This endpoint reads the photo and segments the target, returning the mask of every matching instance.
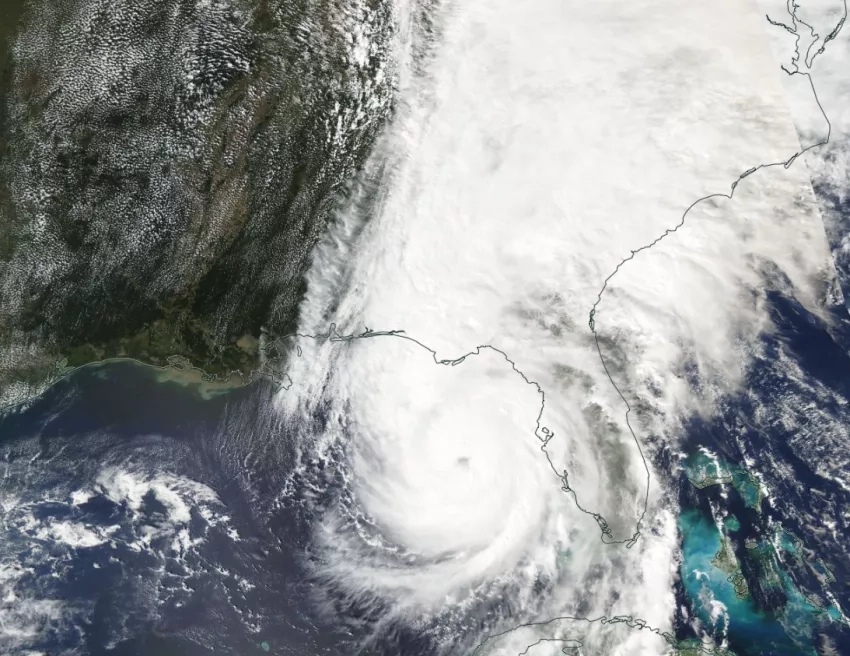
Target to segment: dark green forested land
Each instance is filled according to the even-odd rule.
[[[59,360],[72,367],[113,357],[129,357],[160,366],[177,353],[212,375],[226,378],[236,371],[247,380],[264,358],[263,335],[282,335],[293,327],[310,253],[347,184],[364,161],[390,109],[392,78],[385,56],[393,22],[384,5],[364,0],[37,0],[31,3],[1,2],[2,92],[0,115],[0,405],[37,393],[56,373]],[[362,35],[371,46],[364,56],[351,35]]]

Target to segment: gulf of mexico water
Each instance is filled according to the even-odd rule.
[[[3,605],[0,611],[0,652],[70,654],[338,653],[339,635],[334,627],[321,626],[304,611],[310,608],[296,558],[306,539],[298,520],[281,512],[269,522],[269,481],[256,480],[265,468],[286,464],[282,451],[261,453],[253,430],[263,422],[244,422],[267,400],[271,390],[261,383],[210,397],[198,386],[164,382],[160,371],[126,362],[80,368],[23,408],[7,411],[0,420],[0,459],[3,518],[0,527],[0,562]],[[282,443],[272,431],[266,437],[268,444]]]
[[[357,644],[369,654],[431,654],[437,651],[433,636],[386,627],[376,640],[362,642],[380,621],[381,608],[365,615],[344,600],[318,596],[308,573],[316,496],[333,497],[338,487],[332,476],[307,505],[290,470],[299,439],[277,421],[270,402],[275,390],[265,383],[225,391],[172,381],[160,371],[124,361],[78,369],[27,405],[5,412],[0,420],[0,499],[3,511],[0,540],[0,628],[7,653],[98,654],[355,654]],[[829,322],[810,314],[784,294],[770,296],[777,331],[763,337],[743,392],[722,402],[714,418],[689,421],[683,443],[669,454],[670,484],[678,491],[682,553],[678,564],[676,635],[681,649],[700,648],[741,655],[850,653],[847,530],[848,397],[850,328],[842,307],[832,308]]]

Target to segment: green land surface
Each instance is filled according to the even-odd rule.
[[[355,62],[348,32],[339,27],[339,8],[334,0],[308,0],[240,2],[211,4],[200,14],[194,4],[171,0],[142,0],[100,4],[96,29],[90,29],[86,0],[0,2],[0,281],[0,408],[36,395],[72,368],[122,358],[170,370],[174,377],[200,376],[208,387],[245,384],[262,377],[283,383],[284,344],[276,338],[293,332],[313,250],[370,153],[375,139],[392,111],[393,78],[387,65],[393,22],[390,9],[381,5],[353,19],[372,44],[368,61]]]

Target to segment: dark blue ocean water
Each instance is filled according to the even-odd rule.
[[[382,608],[363,609],[342,598],[320,594],[306,570],[318,498],[306,503],[292,470],[297,436],[278,424],[272,401],[275,390],[264,383],[205,399],[195,387],[159,382],[155,371],[127,362],[79,369],[26,407],[0,417],[0,494],[6,521],[0,528],[0,569],[18,564],[26,573],[5,587],[19,599],[0,611],[0,621],[30,629],[32,636],[14,645],[52,654],[112,654],[143,656],[222,654],[397,654],[435,654],[433,638],[402,627],[384,627],[377,641],[370,638],[375,621],[382,619]],[[331,468],[318,497],[333,499],[340,489]],[[67,525],[86,528],[90,543],[67,539]],[[324,461],[311,462],[316,471],[326,468]],[[312,482],[323,478],[312,471],[307,477]],[[53,605],[47,613],[42,607],[46,599]]]
[[[732,653],[744,655],[850,654],[850,631],[841,611],[850,610],[850,529],[846,515],[850,505],[847,429],[850,425],[850,326],[844,306],[832,307],[826,320],[812,314],[793,299],[773,291],[767,295],[776,330],[763,336],[741,393],[725,400],[712,421],[691,420],[683,450],[693,455],[703,449],[737,472],[737,484],[711,485],[700,489],[682,476],[679,482],[683,560],[680,568],[678,638],[694,638],[694,618],[725,641]],[[734,516],[733,528],[726,531],[736,557],[740,576],[747,584],[749,594],[743,599],[737,597],[728,573],[711,563],[721,546],[721,531],[715,525],[727,515]],[[748,472],[756,475],[767,495],[759,504],[747,477]],[[728,610],[725,617],[712,621],[710,601],[720,601]]]
[[[39,624],[37,612],[30,623],[39,634],[26,645],[57,654],[69,653],[154,655],[339,653],[347,637],[303,614],[308,593],[296,556],[306,545],[305,519],[283,509],[268,515],[287,460],[285,441],[263,422],[244,422],[263,404],[268,404],[271,390],[258,384],[207,401],[190,388],[158,382],[152,371],[126,362],[82,369],[58,383],[27,408],[0,418],[0,455],[8,469],[2,487],[7,497],[16,495],[20,521],[4,528],[4,562],[18,562],[35,570],[17,582],[16,596],[29,602],[56,600],[64,620]],[[63,522],[104,530],[117,527],[103,544],[73,547],[43,535],[45,529]],[[190,518],[179,517],[180,502],[171,500],[172,493],[188,505],[212,492],[218,499],[193,506]],[[83,489],[96,492],[75,506],[70,495]],[[196,545],[174,548],[181,535]],[[122,481],[115,472],[131,472],[131,479]],[[206,487],[193,489],[192,481]]]
[[[260,383],[206,400],[192,388],[158,381],[154,371],[125,362],[78,370],[25,408],[0,417],[0,461],[5,473],[0,488],[4,512],[0,567],[15,573],[4,592],[16,595],[0,608],[0,618],[31,630],[18,646],[59,654],[193,655],[208,654],[349,654],[382,611],[379,607],[365,611],[342,598],[319,596],[305,572],[315,507],[281,491],[300,483],[291,473],[296,435],[288,434],[269,411],[273,389]],[[850,462],[845,432],[850,423],[850,326],[843,308],[833,310],[829,324],[778,292],[769,297],[777,331],[765,337],[750,369],[745,392],[724,401],[715,419],[689,421],[684,451],[698,454],[703,447],[736,473],[735,482],[697,488],[683,475],[678,478],[683,558],[679,568],[677,638],[695,639],[697,624],[739,655],[850,654],[850,636],[841,612],[850,609],[850,533],[844,514],[850,506],[850,495],[839,480]],[[392,628],[364,650],[371,654],[432,654],[432,638]],[[732,574],[712,564],[725,539],[715,522],[726,517],[725,536],[737,562],[737,582],[746,581],[747,596],[736,597]],[[759,504],[748,474],[757,475],[767,494]],[[726,611],[713,618],[709,601],[720,602]],[[329,474],[327,495],[334,495],[333,474]]]

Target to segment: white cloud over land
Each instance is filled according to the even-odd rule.
[[[401,91],[401,107],[366,183],[378,199],[366,209],[355,203],[316,254],[299,331],[315,335],[334,322],[341,333],[401,329],[447,361],[489,344],[510,356],[509,363],[490,350],[454,366],[437,366],[428,351],[394,336],[341,343],[299,338],[303,355],[291,364],[292,387],[278,398],[287,421],[321,429],[305,440],[305,459],[343,444],[347,502],[326,512],[318,530],[322,579],[364,604],[380,603],[411,623],[453,617],[502,594],[492,626],[503,616],[536,619],[580,612],[585,616],[637,614],[655,628],[670,629],[676,531],[662,481],[640,452],[652,452],[651,437],[675,440],[681,415],[710,411],[713,395],[734,390],[746,365],[747,348],[771,323],[764,305],[764,276],[789,287],[807,307],[817,310],[823,279],[831,275],[829,254],[804,163],[758,170],[741,181],[731,199],[718,196],[692,207],[680,229],[668,235],[698,198],[723,193],[749,168],[790,159],[800,148],[762,17],[754,3],[594,2],[475,0],[441,7],[430,57]],[[613,654],[660,653],[666,644],[655,634],[617,624],[589,634],[587,646]],[[562,489],[556,473],[564,470],[582,508],[605,517],[612,541],[629,541],[639,523],[645,536],[632,547],[603,544],[598,526]],[[554,435],[542,453],[537,421],[541,398],[531,380],[546,394],[540,424]],[[600,350],[587,318],[597,302],[594,320]],[[703,393],[694,394],[692,376],[702,381]]]

